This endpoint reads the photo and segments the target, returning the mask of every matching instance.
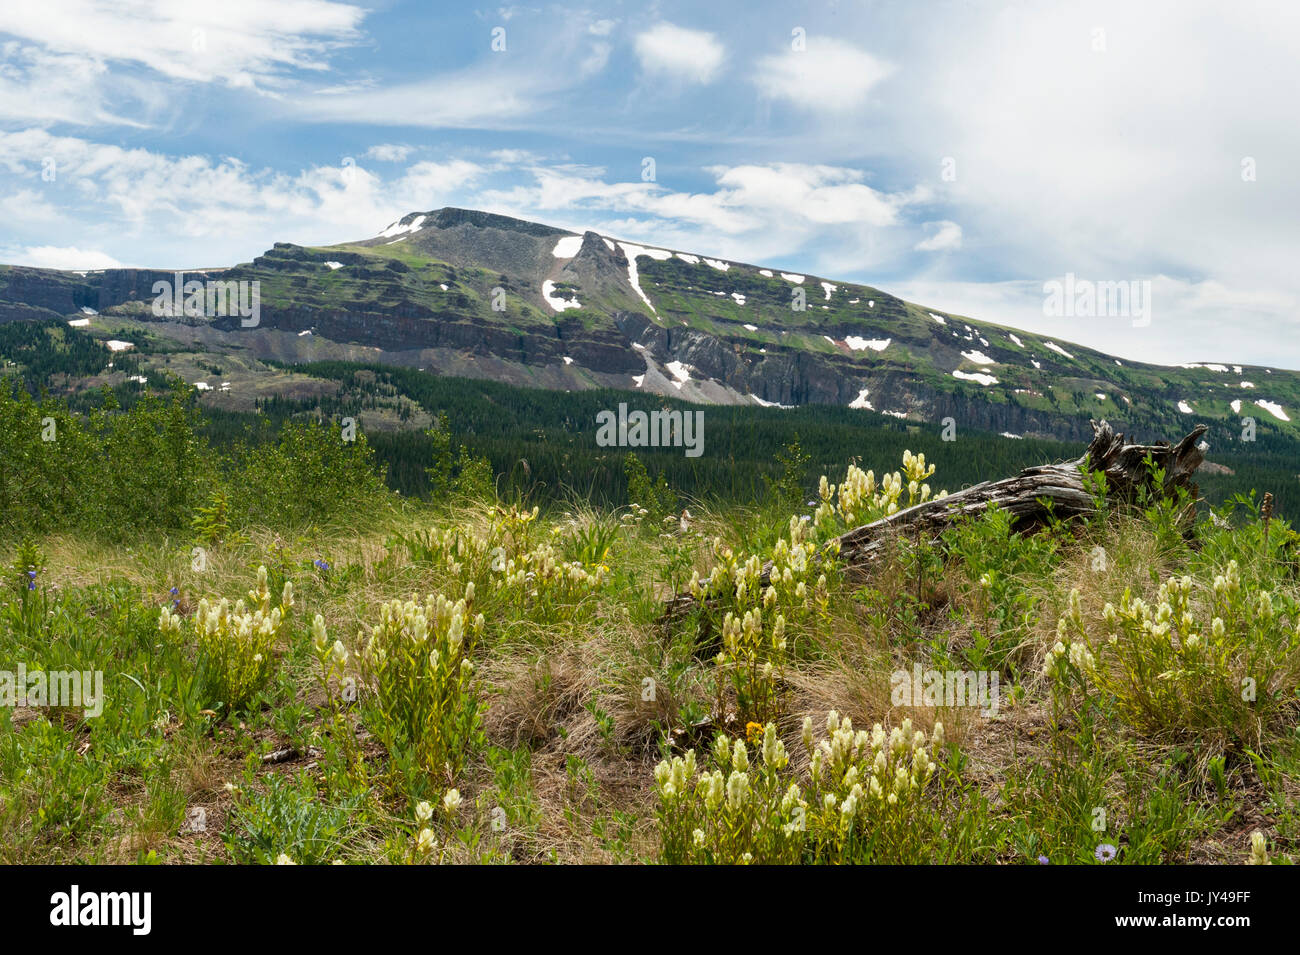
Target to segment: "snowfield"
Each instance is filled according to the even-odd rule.
[[[558,240],[552,252],[553,256],[557,258],[572,258],[577,255],[581,247],[583,238],[578,235],[565,236]]]
[[[561,312],[570,308],[581,308],[580,304],[575,298],[567,299],[555,293],[555,283],[549,279],[543,282],[542,292],[543,298],[554,311]]]

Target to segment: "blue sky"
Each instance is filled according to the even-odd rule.
[[[47,0],[0,8],[0,261],[79,269],[111,266],[198,267],[246,262],[278,240],[318,245],[371,236],[404,213],[452,205],[481,208],[642,242],[876,286],[925,304],[1160,363],[1215,360],[1300,367],[1300,234],[1296,227],[1300,130],[1293,117],[1300,70],[1300,9],[1289,4],[1165,2],[627,3],[491,6],[428,2]],[[1045,316],[1043,283],[1069,274],[1095,281],[1151,281],[1152,322]]]

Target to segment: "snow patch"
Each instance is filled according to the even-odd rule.
[[[575,298],[567,299],[555,293],[555,283],[550,280],[543,281],[542,296],[555,312],[561,312],[570,308],[581,308],[580,304]]]
[[[740,293],[734,292],[730,295],[738,304],[743,306],[746,300],[746,296]]]
[[[343,267],[343,263],[336,261],[330,260],[332,261],[327,261],[323,264],[331,270],[336,270]]]
[[[72,319],[68,321],[68,325],[72,327],[85,327],[90,325],[90,318],[83,318],[81,319]]]
[[[1024,346],[1021,340],[1014,334],[1009,334],[1009,338],[1013,343],[1019,347],[1023,348]]]
[[[691,254],[678,252],[676,254],[678,258],[692,265],[698,265],[700,260],[698,256]]]
[[[706,257],[704,260],[708,265],[720,271],[728,271],[730,267],[730,264],[719,260],[711,259]]]
[[[423,214],[415,218],[411,223],[405,226],[401,224],[400,220],[392,224],[378,235],[378,237],[391,238],[409,233],[412,234],[419,231],[426,218]]]
[[[583,241],[583,237],[579,235],[570,235],[560,238],[557,242],[552,253],[555,258],[572,258],[576,256],[580,250]]]
[[[109,340],[104,344],[113,352],[120,352],[129,350],[135,347],[134,344],[135,343],[117,340]]]
[[[848,336],[845,340],[846,344],[853,350],[864,350],[869,349],[879,352],[883,351],[890,343],[893,340],[889,338],[883,339],[867,339],[856,336]]]
[[[689,366],[685,365],[679,361],[668,362],[666,366],[667,370],[678,380],[673,383],[674,387],[680,389],[683,384],[691,380],[691,376],[689,370]]]
[[[946,325],[947,323],[945,318],[934,313],[930,311],[929,315],[932,319],[941,325]],[[954,331],[954,335],[956,334]]]
[[[802,275],[786,273],[782,272],[781,277],[786,280],[798,284],[802,284],[806,277]]]
[[[1233,412],[1239,414],[1241,410],[1242,404],[1242,399],[1237,399],[1230,402],[1230,406]]]
[[[820,283],[825,293],[825,299],[830,300],[833,294],[837,289],[837,285],[824,281]]]
[[[869,393],[869,389],[864,388],[859,391],[858,396],[849,403],[849,408],[859,409],[874,410],[871,403],[867,400]]]
[[[952,372],[953,377],[963,380],[973,381],[977,382],[986,387],[998,383],[998,379],[994,376],[990,374],[978,373],[965,373],[958,370]]]
[[[1194,413],[1190,404],[1184,400],[1180,400],[1177,404],[1178,409],[1181,413],[1188,414]]]
[[[773,277],[773,271],[766,269],[760,269],[759,272],[762,275],[769,278]]]
[[[1045,347],[1058,353],[1068,359],[1074,360],[1074,356],[1055,343],[1050,341],[1044,342]]]
[[[1262,400],[1258,400],[1253,402],[1280,420],[1287,422],[1291,420],[1280,404],[1274,402]]]
[[[1023,436],[1008,432],[1002,432],[1000,436],[1010,439],[1022,439]]]
[[[97,310],[94,309],[87,306],[83,306],[80,310],[83,314],[93,316],[98,314]]]
[[[989,365],[997,363],[994,359],[977,350],[962,352],[962,357],[976,364],[983,365]]]
[[[1247,381],[1240,381],[1240,387],[1244,389],[1254,389],[1255,387],[1254,383]]]
[[[637,256],[646,255],[658,261],[666,260],[671,257],[672,253],[664,250],[646,248],[625,242],[619,242],[620,245],[628,260],[628,270],[629,280],[633,288],[653,313],[657,315],[655,308],[639,284],[636,262]]]
[[[752,332],[756,332],[758,329],[756,325],[750,324],[746,324],[742,327]]]

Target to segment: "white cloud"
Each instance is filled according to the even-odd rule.
[[[192,155],[174,156],[50,134],[40,129],[16,133],[0,133],[0,166],[21,180],[39,181],[41,156],[55,157],[63,190],[57,193],[57,207],[26,186],[5,201],[53,211],[78,223],[78,234],[104,248],[131,248],[131,259],[153,267],[190,267],[232,264],[249,259],[279,240],[314,245],[346,241],[368,236],[405,213],[450,204],[487,169],[466,159],[413,163],[394,178],[383,180],[362,166],[304,168],[292,174],[251,168],[239,160]],[[43,232],[38,228],[24,230],[53,244],[67,231],[60,226]]]
[[[805,109],[824,112],[846,111],[861,106],[873,88],[894,71],[892,65],[846,42],[825,37],[809,37],[804,51],[791,50],[761,58],[753,80],[762,95],[772,99],[784,100]]]
[[[383,162],[403,162],[414,149],[410,146],[391,144],[376,144],[368,149],[363,156]]]
[[[1150,325],[1135,327],[1131,317],[1053,317],[1045,315],[1042,280],[1018,280],[995,282],[929,280],[921,279],[889,283],[888,290],[907,300],[956,315],[962,315],[1042,335],[1060,343],[1076,343],[1126,359],[1164,365],[1203,361],[1237,362],[1284,367],[1300,366],[1300,350],[1292,340],[1242,337],[1241,327],[1254,324],[1265,327],[1280,314],[1294,314],[1300,302],[1294,297],[1225,286],[1212,280],[1190,281],[1157,275],[1146,277],[1152,282]]]
[[[960,249],[962,242],[963,234],[961,226],[957,223],[950,221],[944,220],[937,222],[924,223],[925,227],[933,233],[929,237],[917,243],[913,248],[917,251],[946,251]]]
[[[318,92],[314,95],[299,97],[290,104],[299,118],[311,121],[338,122],[437,128],[471,128],[498,125],[515,118],[532,115],[539,109],[538,95],[544,91],[515,73],[473,69],[412,82],[371,89],[349,89],[334,93]]]
[[[607,181],[601,168],[531,166],[532,184],[481,192],[476,201],[496,211],[572,228],[590,227],[621,238],[754,263],[788,258],[810,242],[851,250],[852,268],[861,268],[889,251],[890,243],[881,240],[902,222],[901,210],[929,196],[923,188],[904,193],[884,193],[863,184],[861,171],[833,166],[780,163],[709,168],[717,187],[711,191],[677,192],[657,183]]]
[[[1292,103],[1276,94],[1300,83],[1296,38],[1300,36],[1300,8],[1244,0],[1230,9],[1207,8],[1197,17],[1182,17],[1167,3],[1138,4],[1099,0],[1087,5],[1008,6],[997,12],[956,7],[947,29],[937,36],[919,11],[889,28],[903,38],[909,83],[892,85],[879,135],[900,145],[890,162],[939,173],[942,156],[955,160],[956,181],[941,183],[943,215],[979,232],[979,253],[945,257],[928,280],[960,283],[969,298],[950,300],[946,307],[1005,322],[1011,318],[977,312],[981,299],[969,282],[984,275],[1025,278],[1032,288],[1068,272],[1097,282],[1169,277],[1155,286],[1151,328],[1118,331],[1114,351],[1153,359],[1281,362],[1300,368],[1300,275],[1294,267],[1300,248],[1292,210],[1300,206],[1300,180],[1280,172],[1300,150],[1300,128],[1288,118]],[[1257,181],[1242,180],[1243,158],[1256,160]],[[1105,28],[1106,52],[1093,52],[1093,29]]]
[[[84,250],[74,247],[39,246],[26,248],[16,256],[15,264],[44,268],[66,270],[92,270],[123,267],[121,262],[98,250]]]
[[[367,12],[359,6],[327,0],[288,0],[279,4],[254,0],[224,0],[220,4],[179,3],[168,0],[119,0],[111,5],[90,0],[43,0],[41,4],[7,3],[0,6],[0,31],[30,41],[56,54],[87,58],[93,63],[118,62],[138,64],[172,79],[205,82],[219,80],[236,87],[278,86],[289,69],[323,70],[328,51],[358,38],[357,29]]]
[[[57,209],[43,196],[31,189],[24,188],[0,198],[0,210],[7,221],[11,224],[9,228],[14,231],[21,227],[42,223],[55,223],[62,219]]]
[[[703,84],[709,82],[717,75],[725,58],[725,48],[713,33],[688,29],[664,22],[656,25],[638,35],[635,41],[635,49],[642,68],[646,73],[667,76],[680,81]]]

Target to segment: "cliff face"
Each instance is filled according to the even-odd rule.
[[[1247,416],[1270,428],[1289,430],[1300,404],[1300,376],[1288,371],[1214,364],[1179,369],[1132,364],[1086,348],[920,307],[878,289],[635,244],[589,231],[582,234],[474,210],[445,209],[406,215],[372,238],[312,249],[279,242],[249,264],[183,273],[185,280],[259,283],[261,308],[256,327],[244,327],[238,314],[159,318],[152,313],[154,282],[176,280],[170,270],[118,269],[80,273],[0,266],[0,321],[82,317],[94,309],[93,326],[143,322],[159,334],[270,357],[309,360],[325,352],[555,388],[619,387],[715,403],[836,404],[933,424],[951,417],[959,428],[1086,441],[1089,417],[1106,418],[1124,429],[1173,434],[1189,419],[1219,421],[1230,436]]]

